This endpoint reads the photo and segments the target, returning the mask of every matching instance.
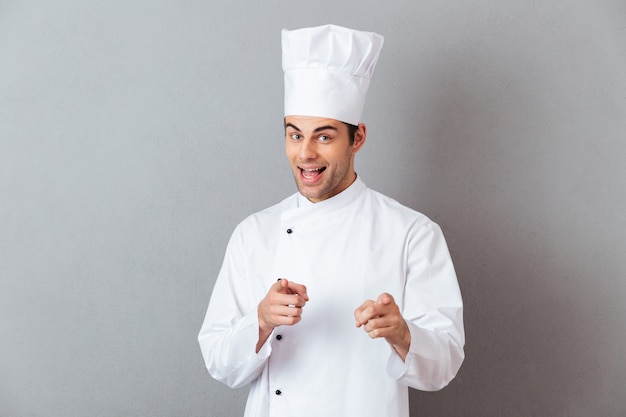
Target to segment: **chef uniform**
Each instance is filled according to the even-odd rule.
[[[245,413],[245,417],[374,416],[409,417],[408,386],[423,390],[440,390],[455,376],[463,360],[464,338],[461,297],[453,266],[441,229],[425,216],[367,187],[358,177],[355,182],[339,194],[314,204],[298,193],[267,209],[250,216],[237,226],[228,244],[224,261],[213,291],[199,340],[207,368],[214,378],[234,388],[251,384]],[[283,65],[285,69],[285,114],[311,115],[358,123],[367,87],[382,45],[381,35],[331,26],[283,32]],[[384,339],[373,339],[355,325],[354,310],[365,301],[386,292],[393,296],[408,326],[411,336],[410,350],[404,361]],[[309,300],[303,310],[302,319],[297,325],[276,327],[257,353],[255,349],[259,336],[258,304],[278,277],[306,285]],[[358,85],[347,86],[358,93],[336,98],[347,102],[331,105],[318,102],[327,97],[318,90],[344,88],[350,83],[350,73]],[[342,68],[349,67],[349,75],[341,74],[339,82],[329,81],[328,74],[289,74],[292,70],[322,72],[336,62]],[[339,72],[335,67],[328,71],[331,79]],[[320,100],[306,100],[302,97],[316,97]]]

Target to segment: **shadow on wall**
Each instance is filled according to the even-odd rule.
[[[408,174],[425,185],[419,198],[432,205],[427,213],[442,225],[454,259],[465,303],[466,361],[451,386],[437,393],[410,392],[412,415],[431,416],[598,415],[617,415],[624,376],[615,365],[625,353],[619,344],[603,341],[612,329],[621,328],[619,317],[624,315],[623,303],[612,289],[618,277],[625,275],[619,247],[611,245],[611,235],[618,241],[617,230],[599,234],[598,224],[586,216],[596,185],[572,167],[581,163],[598,164],[583,152],[586,135],[576,133],[577,116],[584,117],[585,109],[570,107],[566,86],[558,80],[559,68],[544,68],[536,56],[481,50],[468,44],[462,57],[441,55],[442,61],[428,69],[427,80],[419,80],[419,95],[430,104],[430,114],[421,120],[419,144],[426,166],[413,166]],[[415,120],[415,115],[407,114],[406,120]],[[572,142],[581,145],[572,151]]]

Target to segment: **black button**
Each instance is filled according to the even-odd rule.
[[[281,336],[280,334],[276,336],[276,339],[280,341],[282,338],[282,334]]]
[[[285,231],[289,234],[293,233],[293,230],[290,228]]]
[[[276,390],[275,393],[277,395],[281,395],[282,394],[281,390]]]

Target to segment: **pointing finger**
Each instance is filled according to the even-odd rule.
[[[306,301],[309,301],[309,299],[306,288],[303,284],[296,283],[292,281],[290,281],[285,278],[279,278],[277,284],[279,292],[282,292],[288,294],[296,294],[301,297]]]
[[[377,299],[377,304],[389,305],[390,304],[394,303],[394,299],[393,298],[390,294],[386,293],[381,293]]]

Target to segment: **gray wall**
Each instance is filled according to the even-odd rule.
[[[295,190],[282,150],[282,78],[279,29],[333,23],[381,32],[387,38],[367,104],[368,142],[356,161],[358,171],[367,184],[432,217],[443,226],[454,258],[466,304],[467,358],[456,380],[442,392],[411,394],[413,416],[623,416],[626,411],[626,244],[624,239],[626,204],[626,1],[373,1],[212,2],[147,0],[129,2],[31,1],[0,0],[0,416],[236,416],[242,413],[246,390],[233,391],[211,380],[203,368],[196,338],[229,235],[243,216],[272,204]]]

